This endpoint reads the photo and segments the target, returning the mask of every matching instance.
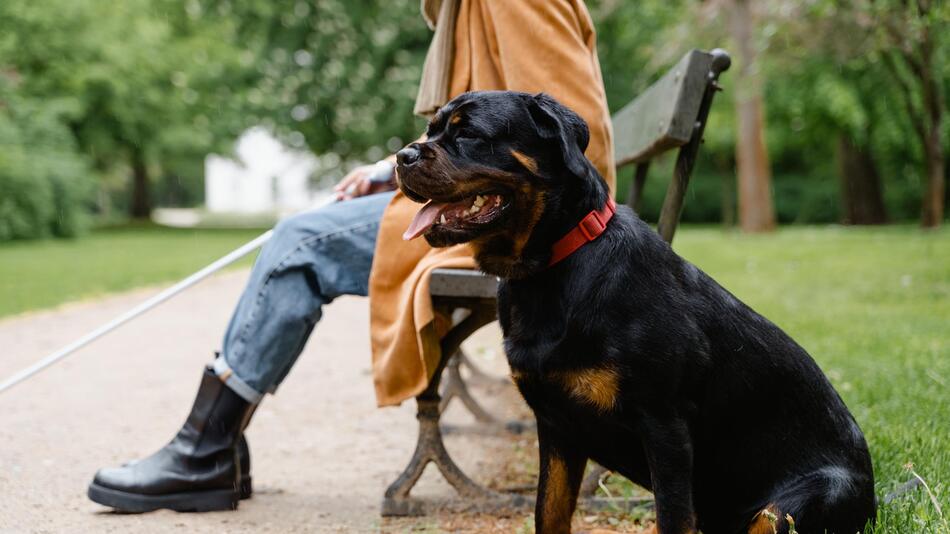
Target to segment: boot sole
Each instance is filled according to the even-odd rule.
[[[233,510],[237,508],[241,493],[230,490],[218,490],[194,492],[186,492],[163,495],[147,495],[131,493],[104,487],[92,482],[88,489],[87,495],[92,501],[115,509],[122,512],[137,513],[148,512],[161,509],[167,509],[182,512],[205,512],[210,511]]]

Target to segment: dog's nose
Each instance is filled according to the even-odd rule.
[[[406,166],[411,165],[419,160],[421,155],[420,151],[415,142],[405,147],[396,154],[397,162],[400,165]]]

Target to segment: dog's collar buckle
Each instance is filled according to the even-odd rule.
[[[593,241],[597,237],[605,230],[607,221],[602,219],[600,213],[592,211],[580,221],[578,227],[585,238],[589,241]]]
[[[548,266],[553,266],[567,257],[587,243],[593,241],[605,231],[607,223],[613,216],[616,210],[616,205],[613,199],[609,198],[603,209],[590,212],[580,221],[576,227],[552,246],[552,256]]]

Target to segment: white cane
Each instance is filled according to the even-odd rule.
[[[49,355],[32,365],[16,373],[0,384],[0,393],[5,391],[29,378],[37,373],[63,359],[76,351],[120,326],[178,294],[214,273],[231,264],[257,249],[269,240],[273,234],[273,230],[269,230],[256,238],[231,252],[158,294],[143,302],[132,309],[77,340]],[[317,205],[314,209],[319,209],[329,205],[336,201],[335,195]]]

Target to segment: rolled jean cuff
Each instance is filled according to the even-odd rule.
[[[213,370],[218,377],[223,379],[226,386],[250,403],[258,404],[264,395],[250,386],[243,380],[237,376],[227,363],[223,356],[218,356],[214,361],[213,366]]]

